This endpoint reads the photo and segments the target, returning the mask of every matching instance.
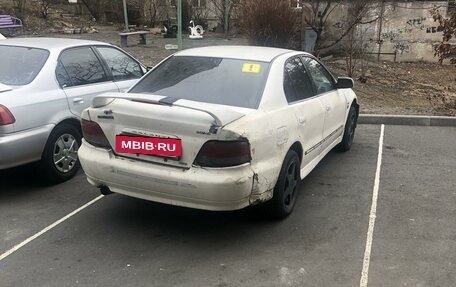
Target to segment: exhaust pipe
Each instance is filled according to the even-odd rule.
[[[100,191],[102,195],[106,195],[105,196],[114,193],[109,189],[110,188],[104,185],[103,185],[101,186],[100,187]]]

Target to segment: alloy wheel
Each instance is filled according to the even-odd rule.
[[[70,172],[76,165],[78,159],[77,155],[77,151],[79,147],[77,140],[70,134],[62,134],[56,141],[54,145],[53,154],[53,160],[55,167],[59,172],[66,173]]]
[[[288,208],[292,208],[296,199],[297,193],[298,180],[298,176],[296,162],[291,162],[287,169],[287,172],[285,178],[283,195],[284,205]]]

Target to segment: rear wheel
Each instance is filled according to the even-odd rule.
[[[81,135],[78,129],[71,125],[67,124],[61,124],[52,131],[49,137],[43,152],[41,161],[39,163],[39,168],[38,172],[42,175],[45,180],[55,183],[59,183],[71,179],[77,172],[80,166],[77,155],[77,151],[81,143]]]
[[[295,205],[297,197],[298,190],[298,185],[300,181],[300,163],[298,155],[295,151],[290,150],[286,156],[280,172],[278,180],[274,189],[273,197],[269,205],[269,211],[273,218],[282,219],[290,215]]]
[[[346,151],[350,150],[353,142],[357,121],[357,114],[356,110],[354,106],[351,106],[347,119],[345,126],[344,134],[341,143],[339,143],[336,147],[337,150],[345,152]]]

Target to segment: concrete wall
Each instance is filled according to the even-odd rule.
[[[379,31],[380,27],[379,22],[374,23],[373,32],[377,38],[380,34],[381,48],[381,52],[397,52],[397,61],[436,61],[434,55],[433,44],[442,40],[442,32],[437,29],[438,23],[435,23],[429,11],[432,7],[438,6],[442,14],[446,16],[448,1],[440,1],[428,2],[400,2],[395,5],[390,4],[385,6],[385,15],[381,31]],[[375,45],[374,51],[378,50],[378,43],[371,43]]]
[[[382,26],[380,29],[380,21],[356,26],[355,32],[362,43],[358,45],[364,47],[364,52],[375,53],[379,51],[383,53],[396,53],[396,61],[422,61],[435,62],[433,45],[442,40],[442,32],[437,29],[438,24],[433,19],[429,11],[433,7],[437,6],[442,14],[447,17],[448,1],[414,1],[412,2],[406,2],[386,3],[384,9],[384,16]],[[327,26],[329,38],[342,33],[347,7],[340,6],[332,15]],[[347,44],[348,36],[333,50],[342,49]],[[394,60],[394,55],[383,55],[379,58],[383,60]],[[381,13],[379,6],[375,9],[370,11],[371,14],[378,15]],[[365,18],[374,19],[372,15]],[[338,31],[338,27],[343,27],[339,30]]]

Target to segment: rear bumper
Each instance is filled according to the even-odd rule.
[[[93,147],[84,140],[78,152],[79,159],[90,183],[95,186],[107,186],[114,192],[151,201],[180,206],[216,211],[241,209],[249,205],[253,182],[253,172],[249,164],[231,168],[215,169],[193,167],[186,169],[165,166],[116,156],[113,152]]]
[[[4,135],[0,135],[0,169],[5,169],[36,161],[40,159],[48,137],[52,130],[53,125],[48,125],[36,129],[28,130]]]

